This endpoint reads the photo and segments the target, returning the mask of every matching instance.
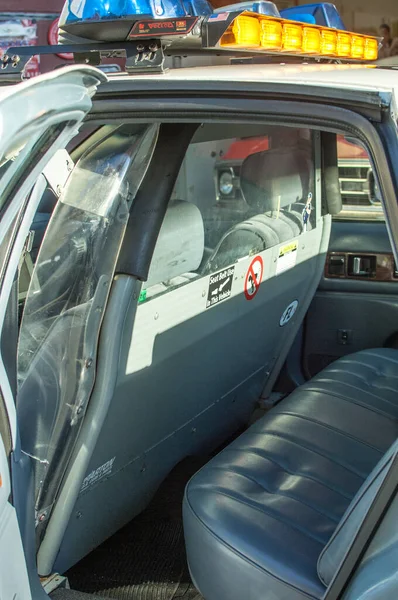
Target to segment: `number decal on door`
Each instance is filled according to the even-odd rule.
[[[280,320],[280,326],[282,327],[287,324],[294,315],[297,309],[299,303],[298,300],[295,300],[289,304],[283,313]]]

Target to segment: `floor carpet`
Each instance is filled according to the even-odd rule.
[[[121,600],[203,600],[192,584],[186,560],[182,521],[182,500],[185,486],[189,478],[207,461],[194,458],[188,458],[178,465],[162,484],[153,500],[144,512],[115,534],[66,573],[72,589],[106,598]]]

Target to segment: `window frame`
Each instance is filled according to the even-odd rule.
[[[235,84],[237,82],[178,81],[179,89],[167,78],[163,80],[155,79],[151,81],[130,78],[106,84],[97,96],[89,120],[93,123],[138,121],[170,123],[236,120],[243,123],[268,122],[306,127],[338,133],[347,133],[361,138],[369,149],[378,173],[385,173],[381,182],[381,190],[386,210],[389,233],[397,256],[395,239],[398,245],[398,211],[395,192],[398,187],[398,139],[395,123],[389,114],[381,124],[381,106],[379,94],[375,92],[333,89],[327,87],[314,89],[312,99],[308,95],[310,86],[304,91],[302,86],[280,84],[256,83]],[[158,198],[158,219],[149,220],[148,232],[133,230],[137,238],[126,236],[129,253],[137,252],[141,259],[134,272],[126,268],[123,272],[133,275],[137,280],[145,280],[145,267],[150,261],[167,205]],[[96,439],[94,434],[79,466],[79,472],[65,479],[54,512],[63,514],[66,521],[71,514],[80,490],[81,483]],[[44,538],[38,556],[39,569],[52,564],[62,541],[63,531],[59,530],[50,539]],[[109,405],[106,401],[100,405],[94,396],[90,406],[98,422],[106,414]],[[165,96],[159,94],[163,85]],[[289,88],[291,99],[286,101]]]
[[[311,190],[315,200],[315,216],[312,222],[312,230],[321,224],[322,216],[322,160],[321,131],[303,127],[286,126],[278,123],[275,131],[269,129],[269,124],[263,124],[260,133],[255,129],[257,125],[252,125],[254,131],[239,131],[241,124],[229,121],[221,123],[220,131],[213,135],[196,138],[200,128],[195,133],[187,147],[180,165],[173,190],[168,201],[168,207],[173,200],[181,199],[195,206],[200,210],[205,226],[205,254],[199,267],[190,275],[197,275],[174,284],[173,280],[183,279],[188,273],[174,276],[170,279],[166,277],[161,281],[143,287],[140,296],[139,302],[147,302],[164,295],[197,280],[234,266],[240,261],[246,259],[259,253],[290,242],[305,243],[304,237],[307,231],[304,227],[302,231],[284,240],[282,239],[266,248],[259,249],[248,255],[244,253],[236,259],[230,263],[203,271],[203,266],[207,250],[216,251],[226,232],[250,218],[250,216],[242,214],[235,222],[231,221],[225,231],[215,228],[214,233],[217,240],[214,246],[206,244],[206,233],[210,233],[206,225],[212,221],[206,219],[209,210],[219,208],[221,217],[223,206],[228,210],[228,200],[220,202],[216,188],[217,178],[216,171],[217,165],[222,163],[222,154],[215,153],[210,145],[218,146],[225,142],[231,142],[227,146],[227,150],[235,143],[241,141],[249,141],[253,138],[278,136],[278,130],[304,130],[310,132],[308,157],[311,158],[311,177],[312,185]],[[190,193],[191,189],[197,190],[197,185],[190,181],[190,176],[195,175],[196,170],[200,173],[199,178],[205,175],[206,180],[212,183],[212,191],[214,195],[214,201],[210,206],[202,207],[194,193]],[[209,148],[204,147],[203,151],[194,152],[194,156],[210,157],[210,165],[205,163],[205,174],[198,163],[192,169],[192,157],[186,162],[189,150],[193,146],[199,146],[208,144]],[[232,201],[231,208],[234,201],[246,204],[243,195]],[[276,145],[274,149],[283,149],[283,145]],[[304,196],[299,202],[305,204],[306,200]],[[267,210],[263,213],[273,213],[273,210]],[[249,212],[251,205],[247,203],[247,208]],[[246,155],[256,154],[256,150]],[[238,132],[233,131],[236,124]],[[241,164],[246,159],[242,157]],[[181,193],[182,187],[186,190]],[[211,173],[206,171],[211,168]],[[293,144],[292,149],[297,147]],[[273,149],[272,144],[269,150]]]
[[[369,189],[367,189],[367,196],[368,204],[354,203],[344,202],[344,191],[342,188],[342,179],[339,175],[340,189],[342,197],[342,210],[337,214],[333,216],[333,220],[337,221],[360,222],[385,222],[385,218],[382,203],[371,203]],[[373,171],[374,167],[371,161],[369,154],[367,152],[367,157],[351,158],[343,158],[338,156],[338,167],[340,176],[340,169],[353,167],[361,169],[366,167],[368,177],[369,171]],[[345,139],[346,142],[361,149],[366,151],[360,143],[355,140],[349,140]],[[348,165],[350,164],[341,164],[340,161],[352,162],[358,160],[369,164]]]

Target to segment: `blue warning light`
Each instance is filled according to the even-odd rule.
[[[84,21],[102,21],[108,19],[118,19],[129,18],[137,16],[144,16],[155,19],[179,17],[183,17],[188,15],[197,16],[205,16],[213,13],[211,6],[207,0],[67,0],[67,6],[64,7],[63,16],[63,20],[66,24]]]
[[[275,4],[269,0],[244,0],[244,1],[224,6],[215,10],[214,13],[219,13],[241,11],[250,11],[255,13],[269,16],[280,17],[280,14]]]
[[[300,5],[280,10],[281,17],[301,22],[314,24],[334,28],[341,30],[345,30],[346,28],[340,16],[336,7],[330,3],[313,3],[315,4]]]

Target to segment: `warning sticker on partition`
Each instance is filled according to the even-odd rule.
[[[108,477],[112,474],[113,469],[113,465],[116,457],[113,457],[105,463],[91,472],[90,474],[86,476],[82,483],[82,485],[79,494],[82,494],[99,482]]]
[[[235,267],[233,266],[218,272],[210,276],[206,308],[209,308],[227,299],[231,296],[231,292]]]
[[[295,266],[297,258],[298,242],[296,241],[283,246],[279,250],[279,254],[277,262],[276,273],[277,275]]]
[[[261,256],[256,256],[252,261],[246,274],[245,281],[244,292],[247,300],[252,300],[257,293],[260,287],[263,275],[263,269],[264,271],[263,262]]]

